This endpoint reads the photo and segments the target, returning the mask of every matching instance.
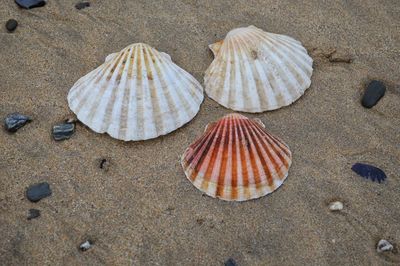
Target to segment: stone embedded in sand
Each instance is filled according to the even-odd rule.
[[[393,246],[389,241],[382,239],[378,242],[377,247],[377,252],[380,253],[387,251],[389,251],[393,250]]]
[[[9,19],[6,23],[6,25],[5,25],[8,32],[12,32],[17,28],[18,24],[18,22],[14,19]]]
[[[90,7],[90,3],[88,2],[80,2],[76,4],[75,7],[75,8],[79,10],[83,9],[87,7]]]
[[[230,258],[226,261],[225,261],[224,265],[227,266],[237,266],[237,265],[236,261],[232,258]]]
[[[46,3],[46,1],[42,0],[15,0],[15,1],[20,7],[24,8],[29,9],[37,7],[41,7],[45,5]]]
[[[93,244],[90,240],[86,240],[88,241],[83,242],[79,247],[81,251],[86,251],[92,247],[93,245]]]
[[[384,181],[387,177],[383,170],[371,165],[361,163],[357,163],[353,165],[351,169],[356,173],[361,176],[367,179],[370,179],[375,182],[375,180],[379,182]]]
[[[109,160],[108,160],[104,158],[102,159],[101,159],[99,167],[105,171],[108,171],[110,164]]]
[[[363,106],[367,108],[371,108],[376,105],[379,100],[384,96],[386,89],[386,87],[384,83],[380,81],[374,80],[370,82],[365,91],[361,102]]]
[[[343,203],[339,201],[333,201],[335,202],[331,202],[329,205],[329,209],[332,211],[339,211],[343,209]]]
[[[13,113],[8,115],[7,116],[5,119],[5,129],[10,132],[15,132],[22,127],[27,123],[33,120],[29,117],[28,116],[17,113]]]
[[[29,212],[29,214],[27,218],[29,220],[37,218],[40,216],[40,210],[34,209],[30,209]]]
[[[75,128],[75,124],[73,123],[61,123],[63,124],[58,124],[54,126],[53,127],[53,132],[52,132],[54,140],[58,141],[68,139],[73,135]]]
[[[53,193],[52,192],[48,183],[47,182],[44,182],[36,184],[30,186],[27,190],[26,195],[29,200],[33,202],[37,202],[42,199],[51,195]]]

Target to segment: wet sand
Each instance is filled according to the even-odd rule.
[[[91,7],[81,10],[74,9],[75,1],[49,0],[45,7],[29,10],[21,10],[11,1],[3,0],[0,15],[2,25],[11,17],[17,19],[20,25],[14,33],[7,33],[4,25],[0,30],[0,118],[16,111],[32,116],[34,121],[13,134],[0,130],[0,265],[220,265],[231,256],[240,265],[399,265],[400,222],[400,77],[399,73],[400,47],[400,5],[397,0],[317,1],[153,1],[91,1]],[[271,132],[280,137],[292,148],[293,160],[288,179],[278,191],[260,199],[242,203],[230,203],[204,196],[187,180],[178,160],[186,148],[203,130],[206,125],[231,111],[206,97],[199,113],[189,124],[170,134],[153,140],[127,143],[115,140],[105,134],[97,134],[79,123],[72,139],[56,143],[51,137],[52,126],[72,114],[67,105],[67,93],[76,80],[102,63],[107,55],[135,42],[145,42],[171,55],[172,59],[202,82],[205,70],[213,59],[207,45],[223,38],[230,29],[251,24],[271,32],[289,35],[301,41],[315,60],[311,86],[301,98],[291,106],[274,111],[247,116],[260,118]],[[386,94],[373,109],[364,109],[359,100],[369,79],[383,80],[388,88]],[[354,162],[370,163],[383,169],[388,176],[387,181],[379,185],[352,173],[351,167]],[[24,194],[27,186],[42,181],[49,181],[54,195],[35,203],[28,202]],[[377,254],[376,243],[383,238],[396,245],[393,252]],[[331,63],[326,55],[334,48],[338,56],[352,56],[353,63]],[[337,213],[328,211],[329,201],[337,199],[344,202],[344,211]],[[86,252],[79,251],[78,246],[87,239],[94,241],[94,247]],[[41,209],[41,217],[28,221],[27,216],[30,208]],[[108,171],[99,168],[101,158],[108,158],[110,163]]]

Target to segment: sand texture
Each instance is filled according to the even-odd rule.
[[[93,0],[89,8],[76,10],[72,0],[49,0],[45,7],[28,10],[19,9],[13,1],[0,0],[0,118],[17,111],[31,116],[35,120],[14,134],[0,130],[0,265],[222,265],[230,256],[240,265],[400,265],[400,223],[400,2],[396,0],[310,1],[237,0],[233,1],[161,1]],[[145,42],[169,54],[175,62],[203,83],[203,75],[213,58],[207,46],[221,39],[233,28],[252,24],[270,32],[289,35],[301,41],[315,62],[311,86],[299,100],[290,106],[274,111],[248,115],[262,120],[271,133],[282,138],[291,148],[293,159],[288,178],[279,190],[261,199],[240,203],[230,203],[205,196],[186,179],[179,160],[186,147],[202,133],[206,124],[232,112],[206,97],[197,116],[188,124],[173,133],[153,140],[127,143],[113,139],[106,134],[97,134],[78,122],[73,138],[57,143],[51,137],[51,127],[72,114],[67,105],[67,92],[78,79],[102,63],[107,55],[136,42]],[[360,103],[362,92],[370,79],[381,79],[387,86],[386,94],[373,109],[364,109]],[[354,162],[370,163],[384,169],[389,179],[380,184],[361,178],[350,170]],[[29,202],[24,194],[28,185],[47,180],[54,194],[36,203]],[[394,251],[380,254],[376,253],[376,242],[384,238],[394,244]],[[344,211],[333,213],[328,210],[330,200],[341,200],[344,204]],[[10,18],[18,19],[19,25],[15,33],[7,33],[4,24]],[[93,248],[85,252],[78,251],[79,244],[88,239],[94,242]],[[42,210],[39,218],[28,221],[27,216],[30,208]],[[101,158],[107,158],[110,164],[107,170],[99,168]],[[329,62],[350,57],[352,62]]]

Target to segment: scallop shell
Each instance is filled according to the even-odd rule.
[[[292,157],[289,148],[283,141],[267,132],[261,122],[257,120],[252,120],[240,114],[229,114],[218,121],[207,126],[204,135],[188,147],[182,157],[181,162],[187,178],[200,190],[210,196],[229,201],[241,201],[253,199],[269,194],[278,188],[287,177]]]
[[[68,95],[68,100],[71,110],[77,115],[78,119],[95,131],[99,133],[107,132],[112,137],[126,141],[151,139],[175,130],[191,120],[198,112],[203,99],[203,89],[197,80],[188,73],[173,63],[169,55],[158,51],[146,44],[139,43],[130,45],[118,53],[110,54],[103,64],[77,81],[71,89]]]
[[[312,67],[313,60],[299,41],[287,36],[265,32],[253,26],[238,28],[229,32],[225,39],[209,46],[213,52],[215,58],[207,70],[205,76],[205,89],[209,97],[226,107],[234,110],[253,113],[276,109],[289,105],[302,96],[311,83]]]

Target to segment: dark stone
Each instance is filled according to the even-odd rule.
[[[18,22],[14,19],[9,19],[6,23],[6,25],[5,25],[8,32],[12,32],[17,28],[18,24]]]
[[[58,141],[68,139],[73,135],[75,128],[75,124],[73,123],[61,123],[63,124],[58,124],[54,126],[53,125],[53,130],[52,132],[54,140]]]
[[[22,127],[27,123],[33,120],[29,117],[18,113],[14,113],[7,115],[7,117],[5,119],[5,129],[10,132],[15,132]]]
[[[380,81],[374,80],[370,82],[365,91],[362,100],[362,105],[367,108],[371,108],[376,105],[379,100],[384,96],[386,89],[386,87],[384,83]]]
[[[230,258],[226,261],[225,261],[224,265],[227,266],[237,266],[237,265],[236,261],[232,258]]]
[[[380,182],[385,180],[387,177],[385,173],[380,169],[374,166],[366,164],[361,163],[357,163],[353,165],[351,169],[356,173],[361,176],[367,179],[370,179],[375,182],[376,181]]]
[[[42,0],[15,0],[15,1],[20,7],[24,8],[29,9],[37,7],[41,7],[45,5],[46,3],[46,1]]]
[[[103,169],[104,171],[108,171],[109,169],[110,164],[108,160],[104,158],[105,159],[101,159],[100,164],[100,169]]]
[[[76,4],[75,7],[75,8],[79,10],[83,9],[87,7],[90,7],[90,3],[88,2],[80,2]]]
[[[30,209],[29,212],[29,214],[27,218],[29,220],[37,218],[40,216],[40,210],[34,209]]]
[[[43,182],[43,183],[34,184],[27,189],[26,195],[29,200],[33,202],[37,202],[42,199],[51,195],[53,193],[52,192],[48,183],[47,182]]]

